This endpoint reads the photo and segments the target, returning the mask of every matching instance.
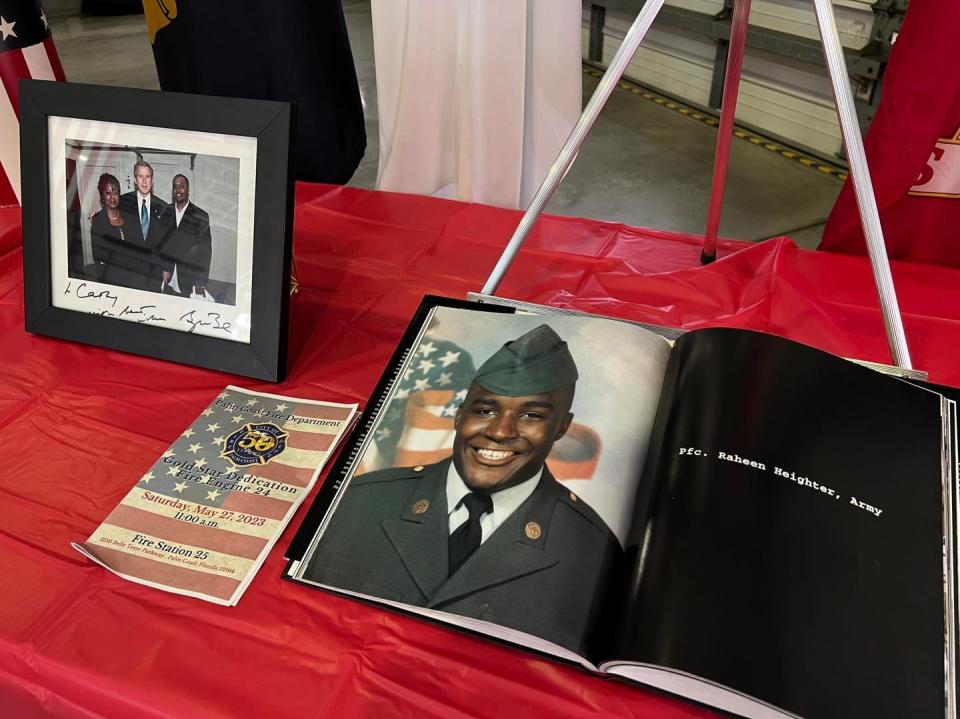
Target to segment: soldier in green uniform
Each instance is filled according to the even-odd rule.
[[[386,469],[352,478],[307,566],[306,580],[386,599],[481,619],[535,635],[582,654],[622,551],[617,539],[596,512],[552,476],[545,462],[555,441],[565,434],[574,415],[570,412],[579,373],[567,346],[547,324],[540,326],[502,347],[480,367],[455,418],[453,456],[434,465]]]

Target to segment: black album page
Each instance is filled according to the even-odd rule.
[[[771,716],[762,706],[755,713],[743,710],[744,704],[715,703],[710,692],[726,687],[791,714],[814,717],[943,717],[945,713],[944,564],[942,501],[942,401],[940,395],[814,349],[771,336],[738,330],[708,329],[683,336],[673,350],[645,469],[650,491],[640,497],[627,551],[630,569],[617,631],[605,653],[607,670],[650,683],[650,673],[631,672],[629,664],[656,665],[680,682],[659,685],[689,695],[690,677],[702,677],[711,688],[702,700],[755,716]]]

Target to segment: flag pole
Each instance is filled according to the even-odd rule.
[[[624,39],[560,152],[527,208],[519,224],[482,289],[482,294],[491,295],[495,293],[515,257],[567,171],[570,167],[593,125],[664,3],[664,0],[647,0]]]
[[[882,316],[891,355],[895,365],[905,369],[913,369],[887,254],[875,196],[854,106],[853,98],[842,49],[830,0],[814,0],[820,35],[832,85],[844,144],[849,162],[851,179],[864,232],[874,280],[878,293]]]
[[[701,264],[708,264],[716,259],[716,249],[725,183],[729,162],[729,155],[742,70],[745,43],[749,22],[751,0],[735,0],[734,10],[728,47],[727,60],[711,187],[711,193],[708,211],[704,245],[701,255]]]

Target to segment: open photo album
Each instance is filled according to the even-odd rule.
[[[750,717],[953,717],[956,713],[956,614],[955,587],[957,431],[955,403],[935,391],[785,339],[745,330],[715,328],[686,332],[674,340],[627,322],[584,315],[522,312],[500,306],[426,297],[388,365],[359,423],[287,552],[287,578],[569,661],[596,672],[656,687],[726,711]]]

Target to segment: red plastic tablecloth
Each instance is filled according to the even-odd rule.
[[[210,717],[497,716],[507,712],[536,716],[705,717],[713,713],[666,696],[591,675],[554,661],[282,581],[282,552],[303,516],[302,508],[237,607],[225,608],[127,583],[85,560],[68,546],[87,537],[131,486],[225,384],[334,401],[365,401],[422,293],[458,296],[480,288],[520,216],[516,212],[429,198],[302,184],[297,189],[294,253],[302,290],[292,299],[290,375],[280,386],[27,334],[23,330],[19,211],[0,211],[0,345],[2,349],[0,506],[0,714],[6,717]],[[867,260],[799,250],[786,238],[757,245],[722,241],[719,261],[702,269],[696,238],[582,219],[544,217],[500,289],[504,296],[680,327],[723,325],[768,330],[847,356],[890,361]],[[915,364],[940,383],[960,385],[960,271],[894,262],[894,274]]]

